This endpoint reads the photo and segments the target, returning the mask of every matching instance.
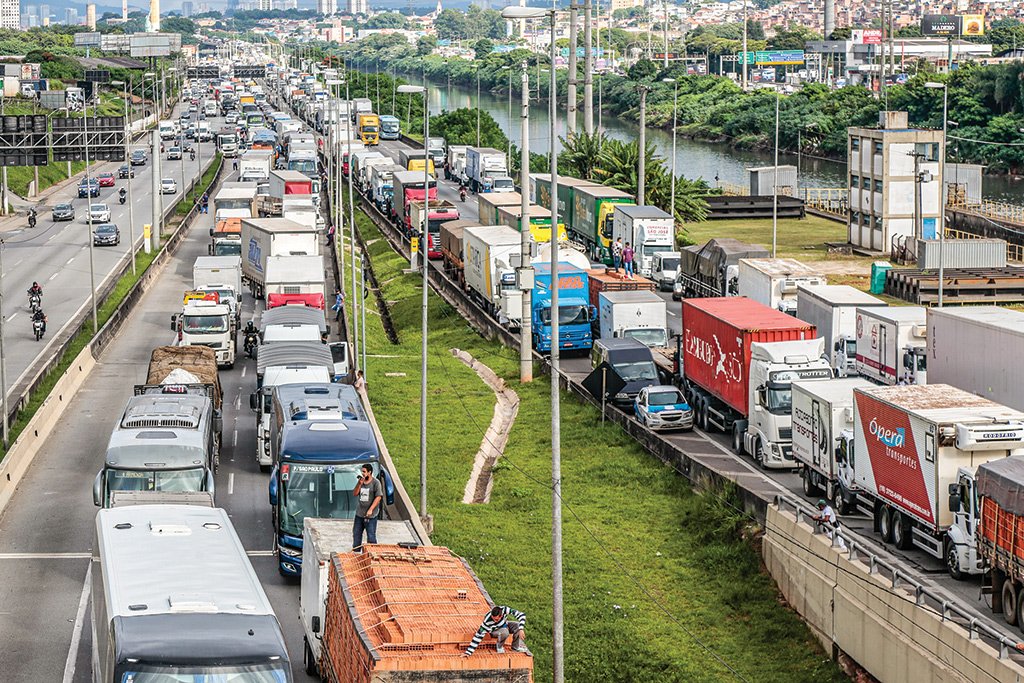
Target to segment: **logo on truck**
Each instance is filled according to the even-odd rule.
[[[741,375],[741,363],[739,359],[723,351],[718,336],[712,334],[713,344],[697,335],[692,335],[687,338],[686,354],[700,361],[709,367],[714,367],[714,378],[723,377],[726,382],[739,382]]]
[[[876,418],[872,418],[869,424],[869,428],[870,434],[883,444],[890,448],[900,448],[904,446],[905,442],[905,429],[901,427],[896,429],[889,429],[879,424]]]
[[[248,258],[250,263],[257,271],[262,272],[261,253],[261,248],[259,243],[256,239],[252,238],[250,240],[248,252]]]

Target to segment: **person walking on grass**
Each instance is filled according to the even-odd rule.
[[[377,544],[376,533],[377,523],[383,497],[383,491],[380,481],[373,476],[373,470],[371,465],[365,463],[361,468],[361,474],[352,492],[357,502],[353,528],[353,552],[362,552],[364,530],[366,535],[366,542],[370,544]]]
[[[623,247],[621,238],[619,238],[612,244],[612,255],[615,272],[618,273],[621,263],[622,263]]]
[[[504,654],[504,644],[511,634],[512,640],[512,650],[532,656],[524,641],[525,635],[526,615],[522,612],[506,606],[495,605],[484,618],[482,623],[474,635],[469,645],[462,656],[467,658],[473,654],[485,636],[489,635],[497,640],[496,648],[497,654]]]
[[[622,251],[622,260],[624,269],[627,279],[633,279],[634,271],[634,251],[629,242],[626,242],[624,249]]]

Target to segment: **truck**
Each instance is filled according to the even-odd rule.
[[[786,258],[744,258],[739,260],[738,279],[738,294],[793,316],[798,316],[798,303],[797,299],[798,287],[802,285],[816,286],[827,284],[826,278],[816,270],[794,259]]]
[[[599,296],[604,292],[646,291],[654,292],[656,287],[652,281],[640,276],[635,276],[631,279],[625,277],[624,272],[617,272],[601,267],[588,269],[589,303],[598,308],[600,304]]]
[[[493,192],[489,193],[481,193],[477,195],[478,213],[478,219],[481,224],[488,225],[499,224],[498,211],[499,207],[521,206],[522,199],[519,193],[515,192]]]
[[[365,159],[358,170],[356,181],[356,187],[363,195],[369,199],[373,200],[373,187],[372,183],[373,173],[373,167],[378,166],[389,168],[396,166],[390,157],[382,154],[378,154]]]
[[[333,553],[326,569],[329,573],[321,647],[321,660],[316,664],[322,679],[331,683],[403,681],[409,683],[449,682],[454,683],[532,682],[533,659],[529,654],[508,650],[504,653],[494,652],[493,641],[484,644],[469,657],[463,656],[469,639],[494,603],[466,561],[444,547],[377,544],[367,554]],[[369,615],[387,628],[365,628]]]
[[[193,290],[216,291],[221,303],[227,303],[233,312],[236,331],[240,325],[240,319],[242,284],[241,263],[240,256],[199,256],[195,261],[193,267]]]
[[[563,350],[590,350],[593,345],[592,321],[597,317],[597,309],[588,302],[588,270],[560,261],[554,270],[549,263],[534,265],[535,272],[531,303],[532,341],[533,348],[542,353],[550,351],[554,342]],[[557,279],[559,292],[558,309],[559,331],[558,340],[552,340],[552,304],[551,300],[553,273]]]
[[[267,259],[273,256],[302,255],[318,256],[320,254],[317,228],[305,225],[283,218],[261,218],[257,219],[243,219],[241,229],[243,281],[248,285],[254,297],[263,298],[265,286]]]
[[[359,115],[372,113],[372,101],[367,98],[355,98],[351,101],[350,108],[351,123],[356,124]]]
[[[389,115],[382,115],[380,118],[380,138],[386,140],[398,140],[400,137],[400,121],[397,117]]]
[[[1021,622],[1021,597],[1024,593],[1024,553],[1017,539],[1024,522],[1021,518],[1024,513],[1020,492],[1024,486],[1024,457],[1007,457],[980,464],[977,470],[974,489],[968,480],[950,490],[949,505],[969,520],[976,517],[976,546],[977,560],[983,572],[981,593],[986,594],[993,613],[1001,613],[1006,624],[1019,626]],[[976,497],[977,505],[971,505]]]
[[[572,237],[584,245],[593,260],[611,262],[610,246],[614,232],[614,218],[616,207],[620,205],[636,205],[632,196],[620,190],[602,185],[578,185],[572,188],[573,209],[570,215],[573,223],[566,225]]]
[[[305,672],[314,677],[320,677],[319,665],[322,657],[322,638],[325,625],[329,577],[333,567],[333,557],[340,553],[352,553],[353,521],[345,519],[322,519],[306,517],[303,524],[302,563],[303,570],[301,580],[299,611],[304,633],[303,644],[303,659]],[[380,519],[377,523],[377,544],[400,545],[407,548],[418,546],[422,543],[410,522],[405,520]]]
[[[592,181],[585,180],[559,175],[557,187],[558,205],[558,220],[570,229],[575,225],[574,216],[575,204],[574,197],[575,187],[595,187],[600,185]],[[550,209],[551,205],[551,174],[531,173],[529,177],[529,194],[531,202],[540,206]]]
[[[216,140],[217,148],[225,158],[237,158],[239,153],[238,142],[238,137],[234,130],[230,128],[223,128],[218,131]]]
[[[241,255],[241,216],[216,220],[214,227],[210,229],[211,242],[208,248],[208,254],[212,256]]]
[[[275,125],[275,131],[278,136],[283,136],[287,133],[294,132],[300,132],[302,129],[302,122],[298,120],[287,118],[289,119],[278,119]]]
[[[511,327],[519,327],[522,319],[522,293],[516,286],[516,275],[511,258],[521,252],[521,238],[518,232],[505,225],[466,227],[462,232],[462,251],[464,255],[464,282],[472,298],[478,302],[490,316]]]
[[[266,258],[265,294],[268,309],[288,305],[302,305],[325,310],[326,289],[323,262],[321,256],[303,255],[277,255]]]
[[[430,176],[428,188],[424,189],[425,181],[422,171],[401,171],[393,173],[392,179],[393,189],[391,216],[394,223],[402,228],[408,236],[411,226],[407,202],[422,201],[426,198],[432,201],[437,200],[437,184],[434,178]]]
[[[384,467],[370,422],[341,419],[286,421],[277,436],[271,440],[273,466],[269,484],[272,525],[275,531],[279,573],[286,577],[296,577],[302,574],[303,527],[306,517],[326,519],[352,519],[358,502],[352,493],[363,464],[370,465],[385,494],[383,504],[394,505],[394,484],[388,471]]]
[[[981,573],[982,568],[975,555],[977,548],[977,468],[986,463],[1024,455],[1024,413],[948,385],[934,384],[925,386],[874,386],[854,389],[854,428],[843,435],[839,458],[852,464],[849,480],[840,480],[848,496],[846,504],[873,517],[875,529],[885,542],[904,550],[914,546],[945,563],[952,577]]]
[[[508,178],[508,170],[505,152],[491,148],[479,147],[466,147],[465,171],[472,191],[477,192],[491,192],[494,178]]]
[[[205,100],[204,103],[204,114],[208,117],[212,117],[217,115],[217,102],[214,100]]]
[[[613,214],[612,237],[613,241],[621,238],[623,243],[630,243],[635,252],[634,261],[635,269],[642,275],[648,278],[652,276],[655,252],[673,251],[675,239],[675,220],[670,214],[654,206],[640,206],[628,204],[620,204],[615,206]]]
[[[158,130],[160,139],[166,141],[175,139],[178,134],[178,128],[176,123],[172,120],[161,120],[158,124]]]
[[[428,238],[426,248],[428,259],[441,259],[440,232],[441,225],[448,221],[457,220],[461,217],[458,208],[451,202],[447,200],[434,200],[429,202],[429,207],[426,212],[427,218]],[[410,230],[422,231],[424,222],[424,201],[412,201],[407,204],[409,211]]]
[[[384,161],[391,162],[390,158],[376,150],[366,150],[358,152],[352,154],[352,177],[355,183],[355,187],[358,191],[362,191],[366,176],[366,163],[372,159],[380,159]]]
[[[551,211],[543,206],[530,205],[528,215],[528,227],[532,240],[538,244],[549,243],[551,239]],[[521,204],[498,206],[496,212],[496,218],[498,223],[510,226],[518,232],[522,232],[522,209]],[[566,234],[563,224],[559,223],[559,240],[565,242]],[[518,193],[499,193],[503,194],[514,194],[518,196]]]
[[[312,178],[316,176],[318,172],[317,165],[317,153],[315,149],[303,149],[293,149],[288,152],[287,161],[287,169],[293,171],[297,171],[306,175]]]
[[[716,429],[731,435],[732,450],[738,455],[749,453],[760,467],[794,469],[791,438],[791,383],[796,380],[824,380],[832,377],[831,369],[822,358],[823,343],[813,326],[743,297],[689,298],[682,305],[682,388],[699,427],[705,431]]]
[[[296,171],[286,170],[275,170],[269,173],[269,185],[268,192],[270,196],[283,201],[287,195],[309,195],[313,194],[312,181],[307,175]]]
[[[148,368],[146,386],[174,384],[183,384],[188,386],[201,385],[206,388],[206,392],[212,399],[215,416],[222,412],[223,392],[221,387],[215,353],[212,348],[201,346],[182,347],[178,346],[161,346],[153,349]]]
[[[763,247],[746,243],[732,238],[713,238],[704,244],[684,247],[680,252],[680,260],[677,277],[672,289],[672,298],[677,301],[684,298],[737,296],[739,289],[739,261],[744,258],[766,258],[770,255]]]
[[[372,113],[363,113],[358,115],[357,126],[358,136],[365,145],[378,145],[380,138],[380,117]]]
[[[218,366],[233,368],[236,358],[236,343],[237,331],[235,313],[229,304],[211,300],[190,300],[184,304],[180,313],[171,316],[171,329],[176,332],[178,346],[190,346],[194,345],[209,346],[215,350]]]
[[[847,498],[840,484],[839,466],[850,467],[850,463],[839,460],[837,456],[842,442],[842,433],[853,428],[853,389],[874,385],[862,378],[852,377],[810,382],[797,381],[792,383],[792,453],[801,473],[804,494],[811,498],[823,496],[833,503],[835,510],[842,515],[849,511],[844,502]]]
[[[270,176],[273,164],[275,153],[271,150],[252,149],[243,153],[240,158],[238,167],[239,179],[244,182],[257,182],[267,180]]]
[[[281,627],[226,510],[190,505],[133,505],[98,511],[92,545],[91,601],[92,680],[97,682],[159,680],[234,680],[252,679],[292,683],[291,664]]]
[[[440,237],[443,268],[447,276],[458,284],[461,288],[465,289],[463,240],[465,228],[482,227],[475,221],[461,219],[456,221],[449,221],[442,224],[440,228]]]
[[[926,313],[928,346],[928,372],[930,380],[953,385],[972,393],[1020,410],[1024,410],[1024,373],[1019,362],[1007,362],[1006,351],[1024,349],[1024,312],[996,306],[965,306],[953,308],[929,308]]]
[[[427,146],[429,156],[433,162],[436,169],[444,168],[447,160],[446,145],[445,137],[430,137]]]
[[[379,166],[375,165],[371,167],[371,196],[372,200],[379,210],[387,216],[391,216],[391,208],[393,200],[393,177],[395,173],[403,172],[403,168],[397,164],[391,163]]]
[[[468,145],[448,145],[446,151],[446,158],[444,166],[445,179],[451,181],[456,181],[463,185],[468,184],[468,180],[465,167]]]
[[[837,376],[857,376],[856,363],[856,308],[881,307],[886,305],[883,301],[849,285],[808,285],[800,284],[797,288],[797,318],[814,325],[825,342],[825,355]]]
[[[855,369],[858,374],[881,384],[927,384],[926,314],[924,307],[904,306],[856,308],[856,348]]]
[[[598,310],[600,338],[604,339],[617,338],[630,338],[635,339],[650,348],[664,348],[668,345],[667,309],[665,300],[653,292],[647,291],[620,291],[600,293]]]
[[[255,185],[244,187],[221,188],[213,198],[214,211],[215,215],[224,210],[240,209],[245,211],[247,215],[237,217],[254,217],[254,207],[257,194],[257,189]]]

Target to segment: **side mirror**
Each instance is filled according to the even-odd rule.
[[[593,305],[589,305],[588,308],[590,320],[598,320],[598,314],[597,307]]]
[[[948,489],[947,493],[951,496],[955,495],[959,495],[960,490],[959,483],[948,483]]]
[[[271,506],[276,508],[278,504],[278,488],[277,467],[275,467],[271,474],[269,484],[269,502]]]
[[[103,496],[103,485],[104,481],[103,474],[103,470],[100,470],[95,477],[93,487],[93,504],[98,507],[102,506]]]
[[[250,409],[254,412],[258,410],[259,406],[259,396],[258,392],[254,392],[250,394],[249,401]]]
[[[961,497],[957,494],[955,495],[950,495],[948,502],[948,508],[950,512],[956,513],[960,511],[961,507]]]
[[[212,495],[215,491],[215,480],[214,475],[212,470],[208,469],[206,472],[204,479],[204,489]]]

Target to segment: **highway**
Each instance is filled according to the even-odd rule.
[[[111,221],[120,227],[121,245],[94,248],[96,288],[100,288],[127,255],[129,243],[129,207],[118,203],[118,190],[127,186],[128,180],[117,179],[114,187],[101,187],[99,198],[78,199],[77,181],[48,195],[45,202],[37,205],[38,219],[36,228],[29,228],[25,217],[23,227],[0,234],[4,247],[2,282],[5,322],[5,356],[8,392],[13,391],[23,374],[41,358],[48,358],[62,329],[71,323],[77,312],[88,309],[90,296],[90,232],[85,217],[89,203],[105,203],[111,208]],[[153,162],[150,158],[145,165],[132,167],[136,174],[132,182],[134,229],[137,250],[142,245],[142,225],[152,222],[152,182]],[[183,161],[162,161],[162,177],[175,179],[178,186],[176,194],[163,194],[163,207],[167,207],[198,174],[201,160],[209,160],[216,154],[215,143],[209,142],[195,146],[202,156],[193,161],[186,154]],[[32,333],[26,291],[34,280],[44,289],[43,306],[48,318],[47,333],[41,342],[36,342]],[[71,202],[77,215],[73,221],[53,222],[50,211],[55,204]],[[96,164],[91,171],[93,177],[104,171],[116,174],[121,161]],[[131,144],[130,150],[151,150],[150,144]]]

